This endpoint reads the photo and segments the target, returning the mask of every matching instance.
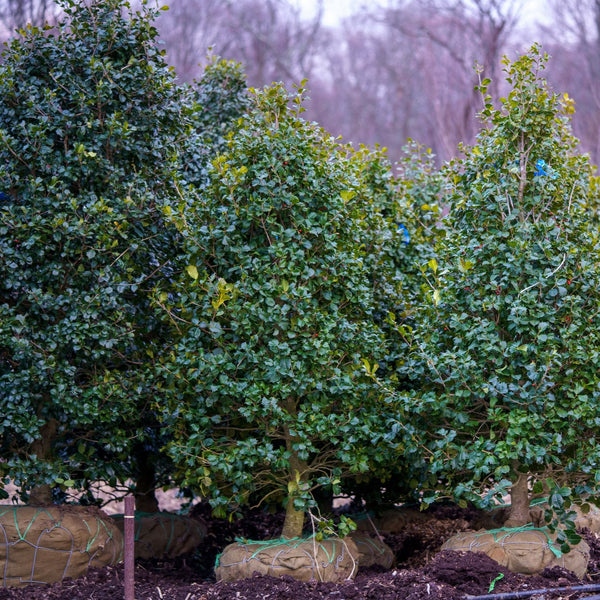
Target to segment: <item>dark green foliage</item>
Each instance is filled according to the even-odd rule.
[[[185,179],[196,186],[201,186],[206,182],[208,165],[213,158],[226,150],[228,134],[235,129],[240,118],[249,107],[249,101],[244,74],[240,64],[230,61],[215,59],[206,68],[200,81],[187,88],[190,125],[182,149],[182,168]]]
[[[80,487],[90,480],[129,475],[133,439],[142,452],[153,436],[154,383],[147,367],[165,344],[166,328],[150,314],[148,295],[159,280],[170,277],[178,232],[164,217],[170,203],[179,197],[175,176],[178,146],[186,131],[182,95],[155,42],[154,12],[143,5],[139,13],[132,13],[125,2],[105,0],[85,4],[69,0],[64,5],[67,21],[51,29],[28,28],[6,48],[0,72],[0,189],[4,194],[0,203],[0,405],[3,417],[0,429],[1,471],[26,488],[73,478]]]
[[[374,304],[372,318],[385,335],[386,345],[382,347],[378,363],[377,377],[396,386],[415,386],[403,376],[398,377],[398,369],[402,370],[406,349],[396,333],[399,324],[413,322],[418,303],[421,279],[420,265],[432,257],[435,241],[441,235],[439,202],[441,194],[442,177],[434,167],[432,154],[414,142],[409,142],[404,151],[403,159],[396,166],[396,176],[384,150],[362,148],[358,154],[365,202],[377,208],[366,223],[364,240],[365,260],[372,284]],[[365,500],[370,506],[380,508],[383,503],[393,504],[405,500],[415,500],[420,492],[417,481],[427,476],[426,467],[418,454],[416,464],[408,447],[399,448],[396,456],[381,452],[380,446],[371,446],[370,451],[370,467],[368,473],[360,473],[343,481],[342,486],[347,494]],[[396,422],[388,424],[387,441],[397,438],[398,428]]]
[[[597,466],[600,455],[597,433],[600,422],[600,337],[598,323],[600,304],[599,237],[590,222],[597,209],[597,188],[588,157],[576,154],[577,145],[569,131],[568,115],[572,110],[570,99],[552,94],[539,74],[547,60],[535,45],[529,54],[512,63],[506,62],[507,78],[513,89],[496,110],[487,96],[483,117],[486,123],[474,147],[465,149],[465,158],[453,162],[446,171],[451,209],[447,236],[439,245],[436,258],[423,265],[424,281],[421,309],[416,316],[416,326],[399,328],[412,352],[403,372],[414,381],[423,383],[423,391],[408,395],[398,406],[416,428],[425,432],[424,443],[430,470],[461,498],[478,499],[481,492],[503,495],[520,474],[530,474],[530,488],[557,489],[555,507],[562,507],[566,498],[589,490],[599,480]],[[480,86],[484,95],[488,81]]]
[[[300,119],[302,95],[292,98],[278,85],[254,94],[254,109],[230,139],[227,153],[213,161],[207,186],[186,216],[188,264],[174,296],[163,292],[159,301],[169,308],[169,316],[181,332],[181,339],[164,366],[171,396],[167,412],[174,417],[175,439],[170,452],[179,469],[179,481],[210,497],[219,510],[254,500],[288,498],[297,510],[311,504],[310,491],[316,486],[338,484],[340,474],[368,470],[373,446],[385,453],[385,417],[387,406],[364,369],[373,371],[374,359],[385,355],[383,334],[374,319],[372,260],[368,253],[383,244],[384,223],[364,179],[364,156],[340,145],[316,126]]]

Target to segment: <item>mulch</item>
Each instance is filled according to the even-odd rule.
[[[397,565],[389,572],[377,567],[360,571],[353,581],[336,584],[328,583],[302,583],[287,577],[278,578],[259,576],[231,583],[215,582],[213,571],[215,559],[224,546],[238,537],[249,539],[265,539],[281,528],[282,516],[252,510],[241,520],[231,523],[210,518],[207,507],[199,507],[195,511],[206,519],[208,534],[203,545],[196,552],[170,560],[136,560],[135,579],[136,600],[430,600],[462,600],[468,595],[487,595],[492,588],[494,594],[600,583],[600,539],[595,533],[583,532],[591,550],[591,560],[585,581],[579,580],[571,573],[556,567],[536,576],[525,576],[511,573],[483,554],[439,551],[441,543],[454,532],[453,522],[462,526],[472,518],[472,513],[441,512],[432,520],[407,526],[407,530],[393,536],[386,536],[386,541],[396,553]],[[0,589],[0,600],[120,600],[124,598],[123,565],[89,570],[86,576],[56,584]],[[533,600],[573,600],[586,597],[590,592],[550,592],[533,596]]]

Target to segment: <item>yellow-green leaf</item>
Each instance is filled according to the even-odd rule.
[[[459,260],[459,268],[460,272],[465,273],[472,268],[475,264],[474,262],[469,260],[465,260],[461,257]]]
[[[431,268],[435,274],[437,272],[438,264],[435,258],[432,258],[428,263],[429,268]]]
[[[199,275],[198,272],[197,267],[193,265],[189,265],[185,268],[188,274],[192,279],[197,280]]]

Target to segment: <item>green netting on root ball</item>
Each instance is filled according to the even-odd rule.
[[[443,550],[482,552],[513,572],[525,574],[534,574],[539,573],[547,567],[559,566],[571,571],[581,578],[585,575],[589,559],[590,549],[586,542],[582,540],[567,553],[562,553],[556,540],[556,534],[550,533],[548,529],[529,525],[518,528],[504,528],[460,533],[447,540],[442,547]]]
[[[281,539],[261,541],[236,540],[236,542],[227,546],[217,560],[215,571],[217,581],[235,581],[253,576],[254,573],[279,577],[286,575],[300,581],[313,581],[336,582],[353,579],[358,567],[358,551],[354,542],[349,538],[329,538],[318,541],[313,537],[298,539]]]
[[[155,513],[135,512],[135,558],[160,558],[164,557],[171,558],[190,552],[202,543],[207,533],[206,525],[201,520],[185,516],[165,512]],[[112,515],[118,528],[123,532],[124,526],[124,520],[123,515]]]
[[[123,559],[123,536],[107,515],[96,509],[66,506],[62,507],[0,506],[0,563],[3,587],[19,587],[35,583],[43,584],[57,582],[67,578],[76,578],[85,574],[90,567],[100,567],[116,564]]]

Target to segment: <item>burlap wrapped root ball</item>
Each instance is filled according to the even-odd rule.
[[[379,536],[359,531],[353,531],[348,536],[356,545],[358,552],[358,566],[364,568],[376,565],[387,569],[391,568],[395,561],[395,556],[392,550]]]
[[[589,503],[589,510],[585,514],[579,506],[573,506],[572,509],[576,514],[574,521],[575,525],[578,529],[588,529],[594,533],[600,533],[600,508],[592,503]]]
[[[572,505],[568,510],[575,513],[573,520],[577,529],[582,529],[586,528],[595,533],[600,533],[600,509],[592,503],[588,503],[589,508],[588,512],[584,513],[581,507],[577,505]],[[545,512],[550,506],[546,503],[541,503],[530,507],[530,520],[535,526],[542,527],[545,525]]]
[[[20,587],[34,583],[46,584],[58,582],[66,578],[82,577],[90,567],[102,567],[119,563],[123,556],[123,536],[108,516],[94,508],[70,506],[43,507],[23,506],[1,506],[0,511],[0,557],[3,587]]]
[[[385,511],[376,521],[377,528],[381,531],[394,534],[400,533],[410,525],[416,523],[424,523],[430,519],[430,515],[414,508],[406,507],[400,507]]]
[[[581,578],[585,575],[589,561],[590,549],[586,542],[582,540],[567,553],[562,553],[556,539],[556,534],[552,534],[546,529],[534,527],[522,527],[511,529],[481,530],[474,532],[463,532],[452,537],[443,544],[442,550],[482,552],[512,572],[524,574],[534,574],[541,573],[545,568],[558,566],[573,572],[577,577]]]
[[[397,534],[404,530],[411,524],[424,522],[428,520],[430,516],[417,509],[408,507],[398,507],[386,511],[377,517],[366,514],[353,517],[359,531],[371,533],[374,531],[381,531],[387,533]]]
[[[217,560],[215,572],[217,581],[235,581],[250,577],[255,573],[277,577],[288,576],[300,581],[337,582],[354,579],[358,566],[358,550],[351,538],[330,538],[318,541],[313,538],[288,540],[282,539],[263,541],[247,541],[239,540],[227,546]]]
[[[199,519],[165,512],[155,513],[148,513],[136,512],[134,520],[135,557],[144,559],[155,558],[173,558],[192,551],[203,542],[207,532],[206,524]],[[118,528],[124,532],[124,515],[114,515],[113,518]]]

